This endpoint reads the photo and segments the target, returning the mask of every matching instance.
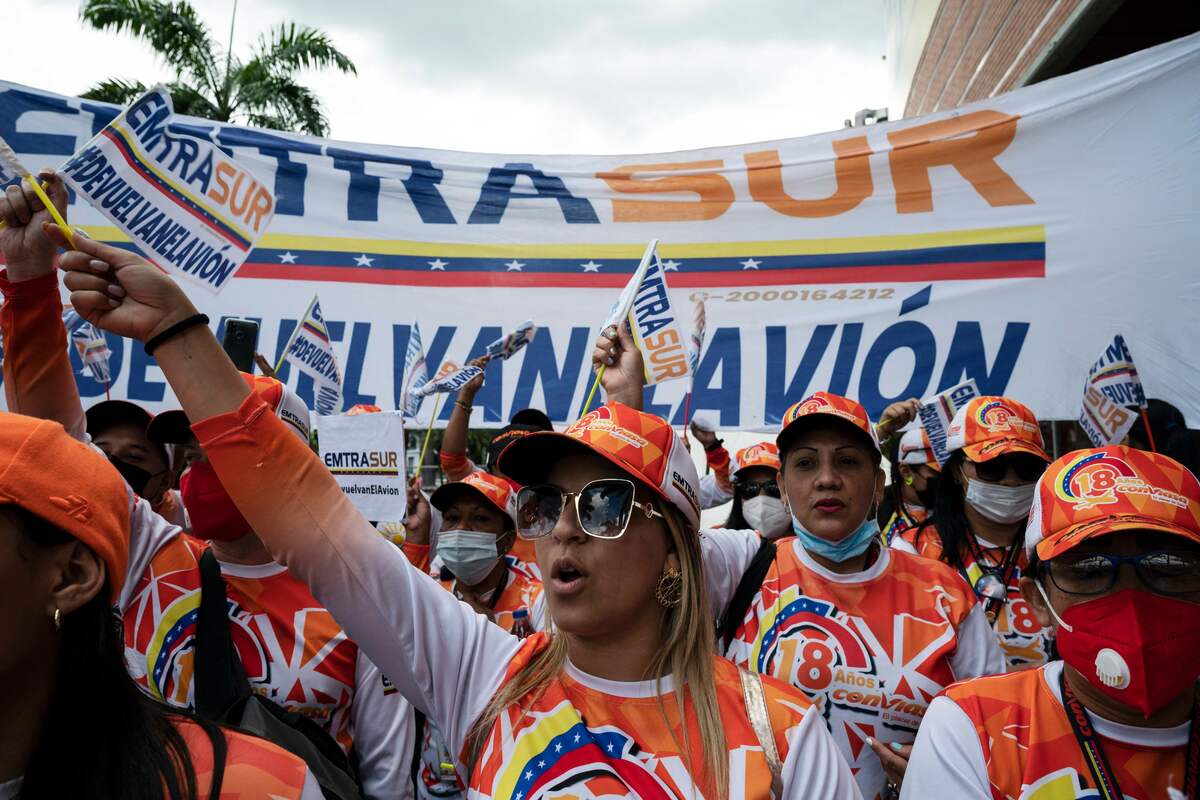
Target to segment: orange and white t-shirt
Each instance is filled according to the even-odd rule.
[[[1020,548],[1016,557],[1016,563],[1007,586],[1008,595],[1007,600],[996,616],[994,631],[1005,657],[1008,670],[1026,669],[1043,665],[1049,660],[1053,645],[1051,629],[1042,627],[1020,591],[1019,584],[1020,578],[1029,565],[1024,549]],[[890,545],[895,549],[918,554],[930,559],[940,560],[943,552],[940,536],[933,524],[906,529]],[[1007,549],[976,537],[981,552],[988,566],[999,566],[1003,564]],[[983,569],[968,552],[964,557],[965,567],[962,573],[968,584],[973,587],[983,573]]]
[[[223,733],[227,750],[220,792],[221,800],[260,800],[265,797],[281,800],[323,800],[323,793],[318,783],[303,761],[274,744],[224,727]],[[207,798],[211,791],[214,768],[212,741],[200,726],[188,720],[177,718],[172,720],[185,742],[196,778],[197,797]],[[22,778],[0,783],[0,800],[14,800],[20,797]],[[69,768],[69,758],[63,765]]]
[[[884,548],[864,572],[836,574],[814,561],[794,536],[777,541],[776,556],[725,654],[737,665],[786,681],[814,699],[867,799],[883,795],[887,782],[881,763],[865,740],[911,743],[932,698],[956,680],[1003,671],[1003,659],[973,594],[955,571],[943,564]],[[705,568],[717,600],[728,601],[733,574],[740,563],[743,572],[758,547],[758,538],[743,531],[705,531]]]
[[[226,587],[231,635],[252,690],[279,705],[314,720],[349,754],[353,751],[365,790],[371,796],[391,796],[408,774],[413,733],[411,706],[387,686],[382,675],[306,587],[278,563],[250,566],[219,562]],[[189,708],[194,705],[193,658],[201,591],[199,560],[208,544],[185,534],[168,535],[179,529],[137,525],[144,516],[136,512],[128,583],[122,601],[127,669],[140,687],[152,697],[175,707]]]
[[[218,474],[261,539],[291,571],[306,582],[403,694],[419,703],[461,758],[470,731],[502,685],[550,640],[544,632],[521,641],[459,601],[410,563],[403,553],[377,535],[307,448],[252,396],[238,410],[196,423],[194,429]],[[624,796],[690,798],[695,788],[679,746],[685,722],[673,719],[675,704],[669,677],[647,682],[607,682],[568,666],[541,693],[505,710],[487,736],[485,749],[468,783],[470,797],[531,797],[530,788],[554,796]],[[764,681],[787,797],[856,798],[860,795],[816,709],[793,689]],[[729,798],[768,798],[771,779],[763,752],[748,722],[736,669],[713,656],[720,710],[728,741]],[[704,766],[699,737],[690,720],[691,764]]]
[[[968,800],[1080,800],[1099,797],[1062,702],[1060,682],[1064,662],[1054,661],[1040,668],[969,681],[952,686],[930,706],[913,751],[903,783],[903,798],[941,797]],[[1090,714],[1090,720],[1119,787],[1128,800],[1164,800],[1182,795],[1190,722],[1171,728],[1147,728],[1124,725]]]

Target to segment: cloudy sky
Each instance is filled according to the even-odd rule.
[[[325,100],[333,137],[353,141],[504,153],[624,153],[657,152],[789,137],[838,128],[856,109],[886,104],[888,79],[885,62],[885,0],[614,0],[603,3],[557,0],[241,0],[234,38],[235,53],[246,53],[261,32],[284,20],[320,27],[357,63],[358,77],[319,73],[305,78]],[[6,34],[3,79],[75,95],[103,77],[125,77],[149,83],[171,77],[146,46],[127,37],[85,30],[78,20],[79,0],[7,0],[5,7]],[[227,41],[233,0],[192,0],[219,42]]]

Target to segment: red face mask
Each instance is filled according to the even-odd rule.
[[[1074,605],[1063,612],[1057,637],[1060,656],[1101,691],[1123,705],[1138,708],[1146,718],[1182,694],[1200,675],[1200,605],[1135,589],[1125,590]]]
[[[211,464],[206,461],[196,461],[191,464],[180,480],[180,492],[192,526],[191,534],[197,538],[227,542],[236,540],[251,532],[251,528],[221,484]]]

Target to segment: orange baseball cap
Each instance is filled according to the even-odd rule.
[[[932,445],[923,427],[914,427],[904,432],[899,442],[898,449],[898,459],[900,463],[912,466],[925,465],[940,473],[941,468],[934,455]]]
[[[509,483],[502,478],[480,470],[475,470],[459,481],[447,482],[434,491],[430,498],[430,503],[442,513],[458,498],[465,494],[480,495],[515,522],[516,504],[516,496]]]
[[[731,467],[731,475],[736,476],[741,470],[753,467],[765,467],[778,471],[781,467],[778,448],[773,442],[761,442],[742,449],[735,454]]]
[[[346,411],[346,415],[357,415],[375,413],[381,413],[381,409],[378,405],[370,404],[356,404]]]
[[[541,481],[557,460],[567,453],[585,450],[598,454],[649,488],[680,511],[695,531],[699,531],[700,509],[697,489],[699,482],[695,466],[671,425],[663,418],[611,402],[583,416],[561,433],[548,431],[531,433],[512,442],[499,456],[498,465],[503,473],[524,486]]]
[[[1052,462],[1039,481],[1025,537],[1026,554],[1045,560],[1052,559],[1091,538],[1125,530],[1153,530],[1177,535],[1200,544],[1200,484],[1192,473],[1180,463],[1164,455],[1123,446],[1110,446],[1073,451]]]
[[[777,437],[776,442],[779,452],[785,452],[803,426],[822,416],[835,418],[848,423],[863,433],[876,453],[882,453],[879,441],[874,428],[864,407],[856,401],[837,395],[821,391],[813,394],[789,408],[783,418],[780,432]]]
[[[105,563],[111,601],[116,603],[125,580],[130,546],[130,492],[125,481],[100,451],[73,438],[58,423],[0,411],[0,504],[16,505],[71,535],[91,548]]]
[[[947,431],[946,448],[950,453],[960,449],[971,461],[982,462],[1011,453],[1026,453],[1034,455],[1048,462],[1050,458],[1044,449],[1043,439],[1037,418],[1027,406],[1008,397],[982,396],[971,400],[956,413]]]

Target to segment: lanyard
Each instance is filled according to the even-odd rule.
[[[1113,772],[1104,754],[1098,737],[1093,728],[1087,711],[1075,696],[1065,678],[1065,663],[1060,676],[1060,687],[1066,714],[1082,754],[1102,800],[1123,800],[1124,796],[1120,789]],[[1197,800],[1197,785],[1200,778],[1200,700],[1194,701],[1185,765],[1184,797],[1190,800]]]
[[[967,549],[973,563],[978,566],[983,574],[998,574],[1007,591],[1011,586],[1017,563],[1017,557],[1022,545],[1019,538],[1008,547],[1004,557],[999,565],[989,563],[985,561],[983,551],[973,533],[969,533],[970,538]],[[986,617],[990,626],[994,628],[1001,608],[1007,601],[1007,596],[1003,599],[987,598],[986,602],[980,597]],[[965,564],[959,571],[969,585],[975,590],[975,585],[969,574],[970,566]]]

